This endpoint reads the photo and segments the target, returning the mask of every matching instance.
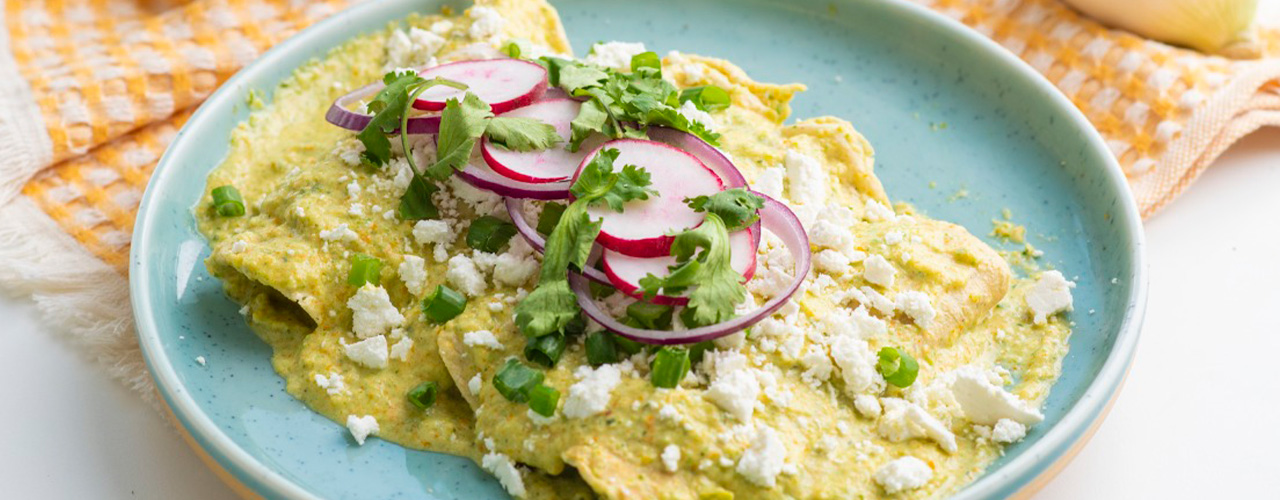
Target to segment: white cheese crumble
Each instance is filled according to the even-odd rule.
[[[1034,315],[1034,324],[1045,324],[1048,317],[1061,311],[1070,311],[1073,306],[1073,298],[1070,290],[1075,287],[1075,283],[1065,279],[1061,272],[1056,270],[1042,272],[1024,299]]]
[[[719,125],[715,120],[708,112],[698,109],[696,105],[691,101],[686,101],[676,111],[690,121],[702,123],[708,130],[715,131]]]
[[[482,387],[483,380],[481,374],[477,374],[468,381],[468,388],[469,392],[473,395],[478,395]]]
[[[350,198],[355,198],[359,196],[362,191],[361,187],[357,180],[353,179],[347,186],[347,191]]]
[[[814,263],[819,271],[835,276],[840,276],[847,272],[850,267],[851,259],[843,253],[832,249],[827,249],[821,251],[814,255]]]
[[[875,418],[879,416],[881,412],[881,406],[878,399],[875,396],[862,394],[854,397],[854,406],[858,413],[869,418]]]
[[[669,472],[676,472],[678,469],[679,463],[681,456],[681,451],[679,447],[673,444],[668,444],[663,450],[661,454],[661,460],[665,469]]]
[[[745,422],[750,420],[754,411],[761,390],[759,382],[749,369],[738,369],[718,374],[706,391],[704,397],[708,399],[738,420]]]
[[[966,418],[972,422],[983,425],[994,425],[1004,418],[1026,425],[1033,425],[1043,420],[1043,415],[1036,409],[1031,407],[1016,396],[996,385],[984,374],[978,370],[963,367],[954,371],[954,380],[951,384],[951,392]]]
[[[358,417],[355,415],[348,415],[346,422],[346,426],[358,445],[363,445],[370,435],[376,435],[379,431],[379,425],[375,417],[368,415]]]
[[[1017,442],[1025,437],[1027,430],[1026,426],[1016,421],[1006,418],[998,420],[992,429],[991,438],[994,442],[1007,444]]]
[[[538,261],[534,257],[517,255],[514,251],[499,255],[495,260],[493,270],[493,278],[498,283],[511,286],[518,286],[524,284],[537,273],[540,268]],[[514,249],[523,239],[515,238],[511,244]]]
[[[477,40],[487,41],[490,43],[498,43],[497,37],[501,34],[502,29],[506,22],[499,12],[492,8],[483,6],[474,6],[466,12],[472,20],[472,24],[469,28],[468,32],[471,37]]]
[[[345,223],[339,225],[333,229],[320,231],[319,236],[321,239],[327,242],[346,241],[353,241],[357,239],[358,235],[353,231]]]
[[[663,403],[659,409],[658,415],[661,420],[667,421],[675,423],[679,423],[683,418],[682,414],[673,406],[667,403]]]
[[[826,171],[818,161],[794,150],[787,150],[784,159],[789,186],[788,190],[791,200],[802,205],[819,206],[826,204],[830,182]]]
[[[365,150],[364,144],[358,140],[352,139],[342,141],[336,146],[335,153],[347,166],[354,167],[362,163],[361,155]]]
[[[917,325],[923,329],[929,328],[936,316],[936,312],[932,305],[930,296],[922,292],[916,291],[906,291],[898,294],[895,298],[895,307],[909,316]]]
[[[236,240],[232,245],[230,249],[232,253],[240,253],[246,250],[248,245],[244,240]]]
[[[883,256],[877,255],[872,255],[863,261],[864,270],[863,277],[867,282],[887,288],[893,285],[896,274],[896,270]]]
[[[451,244],[455,236],[449,226],[444,220],[421,220],[416,222],[413,228],[413,235],[416,242],[422,245],[435,244]]]
[[[901,244],[904,240],[904,234],[899,231],[890,231],[885,234],[884,239],[886,244],[891,246]]]
[[[897,220],[897,216],[892,209],[882,204],[875,200],[868,200],[864,208],[864,218],[871,221],[880,221],[893,222]]]
[[[484,455],[481,462],[482,468],[493,474],[508,493],[516,497],[523,497],[526,491],[520,471],[516,468],[511,460],[504,454],[491,452]],[[483,7],[473,7],[474,10]]]
[[[353,330],[356,336],[362,339],[383,334],[392,328],[402,325],[405,318],[392,303],[386,290],[382,287],[366,282],[347,303],[353,314]]]
[[[771,427],[759,425],[748,449],[744,453],[737,463],[736,472],[752,483],[762,487],[770,488],[776,486],[776,477],[783,472],[786,467],[787,449],[776,431]]]
[[[783,199],[784,181],[785,172],[783,168],[779,167],[768,167],[761,170],[752,186],[755,190],[772,198],[780,200]]]
[[[598,43],[592,46],[589,53],[585,59],[587,63],[593,64],[609,68],[626,70],[630,68],[631,61],[634,56],[646,51],[644,44],[639,42],[626,42],[613,41],[605,43]]]
[[[607,408],[611,398],[611,391],[621,382],[621,371],[614,365],[606,364],[594,369],[589,366],[580,366],[575,372],[575,377],[579,380],[569,387],[568,396],[563,408],[563,414],[569,418],[584,418],[601,413]]]
[[[873,476],[875,482],[882,486],[887,494],[891,495],[902,491],[920,488],[928,482],[933,476],[933,471],[926,463],[915,457],[906,456],[897,459],[881,467]]]
[[[556,414],[549,417],[544,416],[530,409],[526,410],[527,417],[531,420],[531,422],[540,427],[548,425],[556,420]]]
[[[435,54],[445,45],[446,41],[443,37],[436,33],[415,27],[411,27],[408,31],[398,30],[393,31],[386,44],[386,50],[388,65],[393,66],[418,66],[427,65]]]
[[[840,335],[833,337],[830,341],[830,354],[835,363],[840,369],[846,392],[852,395],[870,392],[877,392],[884,387],[885,382],[882,375],[876,370],[875,366],[877,359],[866,341],[850,335]]]
[[[475,262],[470,258],[464,255],[455,255],[448,260],[448,267],[445,277],[448,283],[466,295],[474,297],[484,293],[487,287],[484,275],[477,267]]]
[[[402,338],[390,347],[390,357],[402,361],[407,361],[408,356],[415,342],[407,336]]]
[[[401,279],[410,293],[416,296],[422,296],[427,278],[427,273],[425,267],[425,260],[420,257],[412,255],[405,255],[403,260],[398,269],[399,275]]]
[[[463,343],[472,347],[481,346],[496,350],[502,350],[504,346],[490,330],[477,330],[464,333]]]
[[[207,364],[207,359],[203,356],[198,356],[194,359],[199,365],[204,366]]]
[[[345,383],[344,378],[340,373],[334,372],[330,372],[328,376],[318,373],[314,374],[314,381],[318,387],[325,389],[329,395],[336,395],[345,392]]]
[[[947,452],[955,452],[958,448],[954,434],[940,421],[915,404],[899,398],[886,397],[880,399],[884,412],[877,427],[879,435],[893,442],[901,442],[909,439],[926,437],[934,441]]]
[[[360,364],[370,368],[381,369],[387,366],[389,357],[387,339],[382,335],[378,335],[357,342],[345,345],[344,348],[345,353],[348,358]]]

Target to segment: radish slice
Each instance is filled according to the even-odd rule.
[[[602,204],[588,208],[591,219],[603,219],[602,229],[597,241],[602,247],[627,255],[638,257],[664,257],[669,255],[674,235],[700,225],[705,215],[688,207],[684,199],[704,195],[710,195],[725,189],[721,179],[692,155],[668,145],[654,141],[633,139],[619,139],[603,144],[584,159],[573,180],[598,152],[606,148],[618,150],[619,154],[613,165],[619,170],[628,164],[643,168],[650,174],[651,187],[658,194],[646,200],[635,200],[626,203],[623,212],[619,213]]]
[[[579,275],[571,273],[569,277],[570,285],[576,295],[580,306],[586,315],[609,330],[630,339],[651,344],[687,344],[710,340],[732,334],[754,325],[780,308],[797,292],[809,272],[811,264],[811,253],[808,237],[795,214],[785,205],[764,195],[755,193],[765,198],[766,204],[760,214],[763,229],[774,233],[785,243],[794,260],[793,280],[784,292],[774,297],[754,311],[722,323],[681,331],[668,331],[634,328],[623,324],[601,309],[591,296],[586,279]]]
[[[571,133],[570,122],[577,116],[582,103],[565,98],[542,101],[503,113],[502,117],[532,118],[553,126],[563,140],[560,144],[546,150],[522,152],[509,150],[493,144],[486,138],[482,141],[481,150],[485,161],[496,173],[518,181],[530,183],[566,182],[574,173],[584,158],[605,140],[603,135],[595,134],[586,140],[576,152],[569,152],[564,147]]]
[[[461,98],[469,91],[488,104],[494,113],[500,113],[536,102],[547,90],[547,70],[536,63],[515,59],[487,59],[460,61],[436,66],[419,71],[419,75],[427,79],[439,77],[464,83],[469,87],[465,90],[444,86],[437,86],[423,91],[413,105],[417,109],[435,111],[444,109],[447,99]]]
[[[670,145],[689,153],[698,159],[721,178],[727,189],[749,187],[746,179],[725,153],[692,134],[665,127],[651,127],[647,134],[650,139]]]
[[[644,300],[639,281],[650,274],[661,277],[668,275],[670,267],[676,265],[676,258],[672,256],[649,258],[632,257],[605,249],[602,255],[602,261],[605,274],[616,289],[638,299]],[[760,228],[759,222],[746,229],[729,234],[731,253],[731,267],[741,273],[745,280],[750,280],[755,271]],[[655,295],[649,302],[667,305],[685,305],[688,301],[688,297],[682,296]]]
[[[566,182],[531,184],[521,182],[499,175],[481,162],[472,161],[463,169],[455,173],[459,178],[477,188],[487,190],[504,197],[525,199],[556,200],[565,199],[569,197],[570,182]]]
[[[355,90],[335,100],[327,112],[325,118],[330,123],[346,129],[358,132],[364,130],[372,119],[372,115],[353,110],[352,106],[362,100],[374,95],[385,87],[385,83],[378,81]],[[409,117],[407,129],[410,135],[421,134],[434,134],[438,132],[441,118],[437,112],[429,114]]]
[[[523,211],[524,200],[509,197],[504,200],[510,217],[520,234],[537,252],[542,253],[545,247],[545,240],[527,220]],[[589,266],[583,273],[588,278],[599,283],[612,286],[608,277],[601,270]],[[593,249],[592,255],[588,261],[595,262],[601,251],[598,246]]]

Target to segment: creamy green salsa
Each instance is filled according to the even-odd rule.
[[[209,176],[208,187],[235,186],[244,198],[244,216],[219,216],[208,194],[196,208],[197,220],[213,251],[207,265],[274,353],[273,365],[293,395],[337,423],[372,416],[377,437],[407,446],[471,457],[499,478],[509,490],[530,498],[923,498],[947,495],[969,482],[1042,417],[1038,413],[1067,353],[1069,283],[1050,271],[1017,278],[997,252],[959,227],[893,206],[873,173],[873,149],[847,122],[826,116],[785,125],[791,96],[804,86],[756,83],[727,61],[671,52],[663,61],[663,73],[680,87],[714,84],[729,91],[733,105],[704,118],[721,134],[721,146],[757,189],[792,205],[810,233],[816,268],[784,309],[745,333],[717,340],[676,389],[657,389],[649,382],[650,355],[643,351],[615,364],[591,367],[580,336],[571,339],[560,361],[545,371],[545,383],[561,393],[556,415],[545,419],[501,395],[490,381],[509,358],[524,359],[525,339],[513,324],[513,308],[535,285],[539,258],[518,236],[494,254],[476,251],[464,239],[468,227],[478,216],[508,217],[498,197],[451,178],[434,197],[442,216],[426,222],[403,221],[395,212],[408,181],[407,162],[397,139],[392,163],[379,169],[360,165],[354,133],[325,123],[322,115],[334,99],[394,68],[476,57],[512,39],[547,53],[570,53],[556,13],[542,2],[481,1],[493,10],[419,17],[353,40],[295,72],[235,131],[228,157]],[[789,277],[792,263],[777,238],[764,238],[748,302],[765,303]],[[898,348],[919,360],[919,378],[905,390],[886,383],[875,354],[883,347]],[[464,313],[441,325],[425,318],[421,304],[439,284],[462,292],[468,301]],[[347,278],[356,254],[374,256],[383,263],[376,285],[351,286]],[[406,395],[425,382],[434,382],[439,396],[427,410],[414,405]],[[435,154],[430,139],[415,138],[410,148],[421,166]],[[618,292],[601,301],[619,315],[630,300]],[[527,216],[536,219],[541,203],[529,203]]]

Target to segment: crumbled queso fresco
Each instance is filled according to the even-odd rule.
[[[999,253],[964,229],[892,203],[874,174],[872,146],[846,121],[831,117],[788,119],[790,98],[803,87],[758,82],[730,62],[673,51],[661,58],[661,77],[681,90],[715,85],[730,101],[719,107],[686,99],[665,112],[711,135],[753,189],[789,207],[808,237],[812,270],[803,274],[786,238],[764,230],[733,315],[749,315],[777,298],[781,307],[744,331],[672,350],[633,344],[583,315],[544,338],[524,336],[515,311],[524,301],[538,298],[550,235],[535,245],[513,231],[491,243],[475,237],[483,226],[515,227],[504,198],[453,175],[430,184],[435,215],[404,221],[401,202],[440,150],[431,136],[391,137],[386,163],[376,169],[365,164],[375,151],[351,132],[317,119],[337,97],[402,68],[424,68],[518,52],[524,57],[573,57],[553,10],[541,0],[484,0],[454,15],[424,15],[360,38],[301,68],[274,93],[274,100],[237,128],[227,159],[208,177],[209,188],[233,184],[243,198],[243,216],[220,216],[203,198],[195,213],[212,249],[207,265],[260,337],[274,349],[273,363],[290,393],[345,428],[355,447],[374,437],[407,446],[470,457],[512,496],[526,498],[612,496],[696,498],[932,498],[955,492],[1001,455],[1005,446],[1034,436],[1046,416],[1040,410],[1066,355],[1075,284],[1056,269],[1015,274]],[[619,321],[664,323],[675,332],[689,329],[683,305],[646,315],[629,294],[606,286],[585,298]],[[639,42],[605,41],[592,45],[580,61],[623,74],[647,48]],[[553,208],[566,211],[570,201],[525,200],[513,213],[534,226]],[[478,147],[464,165],[487,166]]]

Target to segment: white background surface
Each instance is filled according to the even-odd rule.
[[[1280,352],[1280,129],[1257,132],[1230,150],[1187,193],[1147,223],[1150,299],[1144,331],[1126,387],[1107,420],[1081,454],[1037,498],[1045,500],[1160,498],[1280,498],[1280,376],[1276,376],[1275,353]],[[236,498],[200,461],[159,414],[118,383],[108,379],[86,357],[40,327],[31,307],[23,299],[0,298],[0,476],[0,498],[119,498],[215,500]],[[1263,1],[1273,14],[1280,0]]]

